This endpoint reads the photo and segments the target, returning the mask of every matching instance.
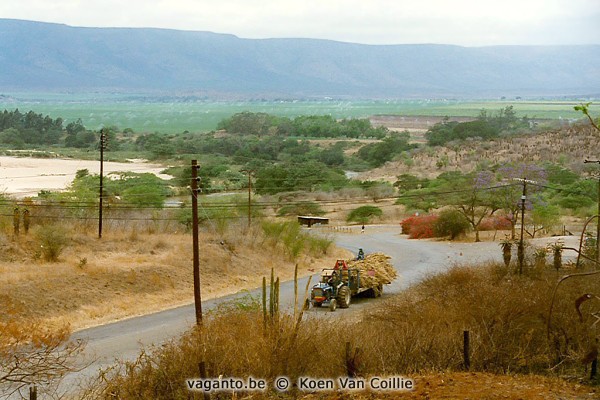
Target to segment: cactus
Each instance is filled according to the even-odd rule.
[[[508,267],[510,264],[511,259],[512,255],[512,246],[513,242],[512,240],[508,238],[501,242],[500,241],[500,245],[502,249],[503,256],[503,260],[506,267]]]
[[[263,284],[262,301],[263,315],[264,327],[266,330],[267,322],[268,320],[272,323],[278,319],[279,311],[279,302],[280,284],[280,280],[278,276],[275,280],[274,271],[272,268],[271,273],[269,289],[269,296],[268,313],[267,310],[267,288],[266,277],[263,277]]]
[[[553,255],[553,264],[554,268],[558,271],[562,266],[562,252],[564,247],[564,243],[560,240],[555,243],[551,245],[549,245],[549,249],[552,251]]]

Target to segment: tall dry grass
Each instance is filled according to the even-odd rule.
[[[469,330],[471,338],[471,370],[498,373],[527,373],[582,376],[584,367],[580,360],[592,349],[596,336],[593,313],[600,308],[600,302],[586,304],[581,307],[583,317],[580,321],[573,302],[584,293],[600,293],[600,279],[571,279],[559,289],[549,336],[547,332],[548,311],[556,278],[554,271],[547,270],[532,276],[515,276],[498,263],[480,266],[457,266],[442,274],[430,276],[403,293],[392,298],[376,309],[355,317],[349,313],[352,309],[339,311],[336,318],[309,318],[297,326],[289,315],[282,316],[276,324],[263,329],[263,319],[259,310],[231,307],[208,316],[202,330],[193,330],[177,340],[143,353],[136,361],[119,365],[108,375],[110,380],[94,387],[94,396],[101,398],[147,398],[168,399],[189,398],[184,379],[198,376],[198,362],[205,361],[209,377],[257,377],[269,379],[282,375],[289,376],[293,381],[299,376],[336,377],[347,375],[350,367],[361,376],[392,374],[408,375],[433,371],[463,371],[463,330]],[[276,393],[254,394],[254,398],[284,396]],[[352,360],[347,357],[346,342],[351,346]]]

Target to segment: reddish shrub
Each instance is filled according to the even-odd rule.
[[[421,216],[413,216],[405,219],[400,223],[402,227],[402,232],[409,235],[409,238],[414,239],[427,238],[431,238],[435,236],[434,231],[434,225],[438,218],[438,215],[425,215]]]
[[[511,230],[511,222],[507,217],[503,216],[491,216],[493,217],[484,218],[480,224],[478,230],[481,231],[504,230]]]

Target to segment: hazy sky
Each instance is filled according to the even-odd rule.
[[[1,0],[0,5],[0,17],[62,23],[75,26],[102,27],[149,27],[229,33],[246,38],[304,37],[373,44],[436,43],[470,46],[516,44],[600,44],[600,0]]]

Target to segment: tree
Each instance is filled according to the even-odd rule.
[[[392,186],[397,187],[400,192],[405,192],[411,190],[420,189],[426,187],[429,182],[428,178],[419,178],[413,175],[404,173],[398,176],[396,181]]]
[[[13,128],[9,128],[0,132],[0,143],[9,145],[16,149],[20,149],[24,147],[25,143],[20,133],[17,129]]]
[[[465,218],[464,214],[456,210],[445,210],[440,213],[438,218],[434,223],[434,233],[436,237],[450,236],[450,241],[466,233],[470,227],[469,221]]]
[[[456,188],[462,188],[459,190],[450,191],[441,202],[448,205],[453,205],[458,212],[460,212],[469,223],[475,232],[476,236],[475,238],[476,242],[480,242],[479,231],[479,227],[484,218],[493,214],[498,208],[497,203],[488,189],[494,181],[494,177],[492,173],[487,171],[466,175],[459,180],[454,180],[447,186],[447,189]]]
[[[501,210],[503,210],[511,225],[511,239],[515,239],[515,228],[521,212],[521,199],[523,188],[523,184],[519,180],[524,178],[538,183],[534,185],[528,185],[527,195],[526,208],[533,209],[535,204],[541,200],[540,194],[542,185],[546,183],[546,172],[544,168],[537,165],[531,164],[520,163],[518,164],[506,164],[498,168],[496,177],[500,184],[498,188],[493,191],[496,202]]]
[[[150,173],[135,173],[127,172],[118,174],[119,179],[112,181],[113,185],[114,195],[120,196],[123,202],[142,207],[151,207],[162,208],[164,201],[169,194],[169,190],[163,180],[155,175]]]
[[[525,230],[533,239],[537,233],[541,231],[548,232],[559,223],[560,211],[556,206],[546,203],[544,204],[537,204],[533,209],[531,215],[532,224],[531,229]]]
[[[358,208],[351,211],[348,215],[346,219],[347,222],[356,222],[361,224],[365,224],[369,222],[372,218],[376,217],[380,217],[383,213],[381,209],[377,207],[373,206],[362,206]]]
[[[343,146],[338,143],[335,145],[322,151],[319,155],[319,160],[325,164],[329,166],[339,166],[343,164],[345,160],[343,150]]]
[[[378,182],[375,184],[369,186],[366,190],[366,194],[375,202],[381,199],[388,198],[394,196],[395,192],[393,186],[386,182]]]
[[[574,106],[574,110],[582,112],[588,119],[590,123],[595,129],[596,131],[600,132],[600,117],[596,120],[592,117],[589,111],[589,107],[593,103],[589,102],[587,103],[582,103],[578,106]]]
[[[264,113],[242,112],[243,113],[238,113],[227,119],[223,120],[218,124],[217,129],[223,129],[230,133],[234,133],[248,135],[255,135],[259,136],[268,134],[270,129],[273,124],[274,117]]]
[[[283,192],[288,192],[301,190],[310,192],[319,189],[335,189],[344,186],[348,180],[342,171],[325,167],[322,163],[311,160],[303,163],[298,163],[290,162],[273,165],[268,165],[258,169],[256,173],[255,189],[258,194],[273,194]]]
[[[378,167],[393,159],[397,155],[401,154],[403,152],[414,148],[414,145],[408,143],[410,136],[406,131],[386,138],[380,142],[368,144],[360,148],[357,154],[358,157],[366,161],[374,167]]]
[[[115,151],[119,150],[120,146],[120,144],[117,138],[116,131],[117,133],[117,128],[115,127],[108,127],[103,129],[104,134],[106,139],[106,148],[104,148],[108,151]]]
[[[445,143],[454,139],[452,135],[453,129],[459,123],[455,121],[450,121],[448,117],[446,116],[441,123],[437,123],[432,127],[425,133],[425,137],[428,142],[429,146],[437,146],[445,144]]]

